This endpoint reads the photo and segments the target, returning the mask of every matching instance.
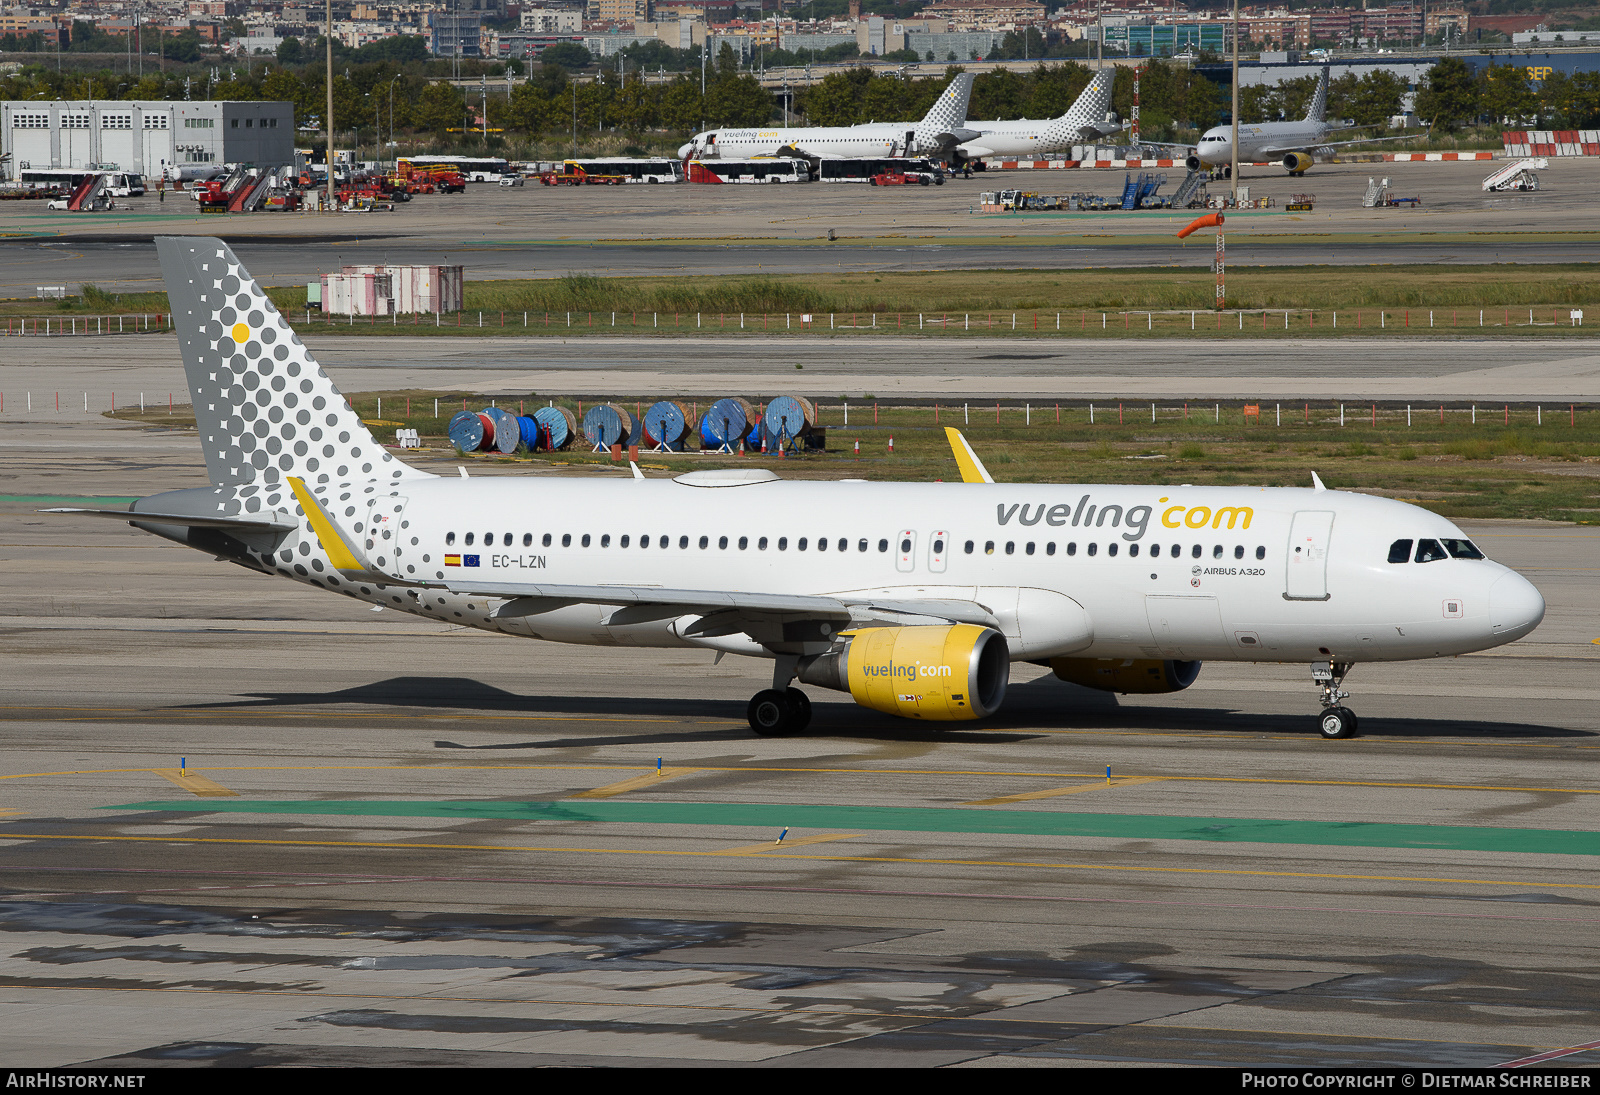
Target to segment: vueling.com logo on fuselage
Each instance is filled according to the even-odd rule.
[[[891,662],[886,665],[866,665],[862,667],[863,675],[870,677],[882,677],[911,679],[937,677],[949,677],[953,675],[951,667],[946,665],[898,665]]]
[[[1100,527],[1123,528],[1122,539],[1132,542],[1142,539],[1157,508],[1150,505],[1123,506],[1118,504],[1094,504],[1086,493],[1075,504],[997,504],[997,523],[1004,527],[1015,517],[1020,525],[1031,526],[1042,523],[1055,527]],[[1248,506],[1225,506],[1214,509],[1204,506],[1165,505],[1170,499],[1162,496],[1156,505],[1161,506],[1159,519],[1162,526],[1169,529],[1236,528],[1249,529],[1253,520],[1253,508]]]

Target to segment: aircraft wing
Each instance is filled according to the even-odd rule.
[[[1333,142],[1325,141],[1262,147],[1254,150],[1257,154],[1276,154],[1294,152],[1313,153],[1321,149],[1335,147],[1406,139],[1410,135],[1391,135],[1393,136],[1357,139]]]
[[[277,515],[220,517],[165,513],[119,509],[79,508],[52,508],[38,511],[44,513],[102,517],[130,522],[202,528],[212,528],[240,532],[286,532],[295,530],[298,526],[295,522]]]
[[[918,599],[886,598],[860,594],[806,595],[652,587],[450,580],[431,584],[455,593],[502,598],[507,602],[493,613],[497,618],[532,615],[579,602],[639,610],[630,614],[631,623],[691,614],[716,615],[726,623],[739,619],[781,617],[859,625],[883,618],[919,617],[996,626],[994,614],[979,602],[956,599]]]

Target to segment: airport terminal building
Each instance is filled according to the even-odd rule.
[[[123,170],[153,176],[173,165],[208,163],[280,164],[293,162],[294,108],[290,102],[101,100],[73,101],[0,101],[0,153],[10,154],[4,165],[11,178],[28,169],[82,170],[93,164],[114,164]]]

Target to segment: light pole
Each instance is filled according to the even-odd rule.
[[[395,83],[404,73],[398,73],[391,79],[389,89],[391,142],[391,151],[396,154],[395,170],[397,171],[397,145],[395,137],[394,106],[393,92]]]
[[[1234,206],[1238,206],[1239,174],[1239,106],[1240,100],[1239,77],[1239,39],[1238,0],[1233,0],[1232,22],[1233,26],[1231,113],[1231,132],[1230,143],[1231,157],[1230,176]]]
[[[334,139],[333,94],[332,86],[333,70],[331,0],[325,0],[326,88],[326,117],[325,121],[326,143],[326,195],[328,211],[332,211],[334,204]]]

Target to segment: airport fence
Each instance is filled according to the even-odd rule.
[[[564,334],[723,334],[846,335],[857,334],[1100,335],[1123,336],[1160,334],[1333,335],[1479,330],[1536,332],[1583,327],[1585,309],[1560,306],[1546,308],[1434,308],[1331,310],[1300,309],[1015,311],[1011,312],[858,313],[465,312],[377,316],[335,316],[306,310],[294,325],[304,331],[409,329],[459,332],[560,331]],[[59,337],[160,333],[172,330],[170,313],[0,317],[0,336]]]

